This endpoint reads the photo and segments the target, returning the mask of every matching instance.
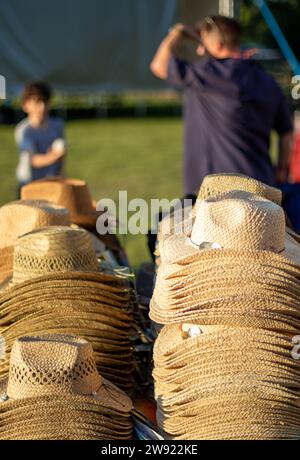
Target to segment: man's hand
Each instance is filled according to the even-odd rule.
[[[171,28],[168,34],[162,42],[157,51],[151,63],[150,68],[153,74],[157,77],[161,79],[166,80],[168,76],[168,67],[169,63],[174,47],[176,47],[182,38],[184,33],[185,26],[182,24],[177,24]]]
[[[183,37],[185,28],[184,24],[180,23],[178,23],[173,26],[173,27],[169,29],[169,33],[168,36],[173,38],[175,39],[179,39]]]

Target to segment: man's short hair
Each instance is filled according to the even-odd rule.
[[[219,34],[223,43],[227,48],[232,49],[239,47],[241,43],[242,33],[242,27],[240,23],[236,19],[224,16],[216,15],[218,16],[214,16],[206,17],[200,24],[200,32],[209,33],[216,30]]]
[[[45,82],[41,81],[34,81],[36,82],[31,82],[26,85],[23,92],[22,99],[23,103],[32,98],[36,98],[36,99],[44,101],[46,104],[51,99],[52,93],[51,87]]]

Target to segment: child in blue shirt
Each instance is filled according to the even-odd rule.
[[[50,87],[45,82],[32,82],[27,85],[24,90],[22,100],[22,109],[28,116],[18,124],[15,131],[15,137],[20,153],[19,163],[17,169],[17,177],[20,188],[27,183],[39,179],[52,176],[59,176],[63,174],[64,159],[66,154],[66,145],[64,139],[64,123],[62,119],[49,116],[50,102],[52,94]]]

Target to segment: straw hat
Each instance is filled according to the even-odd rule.
[[[3,205],[0,209],[0,248],[10,247],[15,245],[18,237],[33,230],[48,226],[57,225],[69,226],[70,222],[69,211],[64,207],[49,202],[44,200],[20,200]]]
[[[90,191],[85,181],[77,179],[58,177],[52,177],[35,181],[22,187],[21,196],[24,199],[46,199],[63,206],[69,210],[71,222],[89,230],[94,233],[95,238],[101,241],[115,256],[121,265],[128,265],[127,256],[117,237],[113,232],[103,235],[99,235],[96,230],[96,224],[98,217],[103,213],[96,210],[96,202],[92,199]],[[106,225],[110,226],[109,219]]]
[[[160,244],[160,253],[162,260],[177,260],[186,256],[196,254],[200,249],[221,250],[232,249],[262,251],[267,251],[279,254],[300,266],[300,246],[292,237],[286,236],[285,217],[282,208],[274,203],[261,197],[247,192],[237,191],[230,191],[207,199],[200,202],[190,238],[181,233],[170,236]]]
[[[84,227],[95,227],[97,219],[101,213],[96,211],[96,204],[92,199],[90,191],[85,181],[76,179],[56,177],[49,178],[38,180],[22,187],[21,194],[22,199],[45,199],[60,205],[64,206],[69,210],[72,223],[80,225]]]
[[[219,174],[213,174],[205,177],[200,188],[197,201],[193,211],[194,216],[196,216],[200,202],[212,196],[215,196],[224,192],[238,190],[248,192],[266,199],[273,202],[281,207],[282,201],[282,192],[278,189],[267,185],[257,180],[241,174],[229,173],[221,173]]]
[[[97,258],[90,235],[84,230],[79,228],[61,227],[53,226],[31,232],[19,238],[14,251],[13,278],[13,283],[19,283],[31,278],[35,278],[46,274],[71,271],[98,271],[98,263]]]
[[[0,403],[1,439],[10,439],[17,435],[14,421],[24,422],[28,416],[28,412],[34,412],[33,423],[27,424],[21,430],[20,439],[27,436],[47,433],[47,425],[43,425],[49,415],[54,416],[56,407],[56,420],[50,431],[52,439],[69,439],[78,427],[79,436],[84,434],[92,439],[110,439],[110,434],[117,438],[120,432],[120,439],[130,439],[131,425],[129,414],[132,408],[132,402],[123,392],[98,374],[91,345],[83,339],[74,336],[60,335],[22,337],[15,342],[11,353],[9,378],[2,386],[3,395]],[[118,423],[123,415],[123,424]],[[99,421],[93,416],[98,413]],[[117,423],[114,429],[114,417]]]
[[[37,200],[20,200],[3,205],[0,209],[0,283],[10,276],[12,271],[14,245],[16,244],[18,237],[35,229],[53,225],[61,225],[66,226],[70,224],[69,213],[67,209],[61,206],[56,205],[47,201]]]
[[[183,233],[190,236],[194,220],[197,214],[198,209],[202,201],[208,199],[209,197],[216,196],[225,192],[237,190],[248,192],[269,200],[281,206],[282,200],[282,192],[278,189],[267,185],[250,177],[244,175],[231,173],[222,173],[218,174],[213,174],[205,177],[200,188],[196,203],[193,207],[188,207],[175,211],[172,216],[164,218],[160,224],[160,227],[158,235],[158,241],[161,241],[165,236],[175,232]]]

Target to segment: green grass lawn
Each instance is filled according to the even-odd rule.
[[[182,196],[182,186],[181,156],[182,148],[182,122],[178,119],[120,119],[116,120],[93,120],[68,122],[66,132],[69,148],[69,154],[67,166],[67,174],[72,177],[85,179],[90,186],[94,199],[107,198],[118,199],[118,191],[127,189],[129,198],[143,198],[148,201],[152,198],[166,198],[171,199]],[[0,184],[0,204],[14,200],[16,195],[15,169],[17,161],[17,150],[14,143],[14,127],[0,126],[1,149],[0,158],[1,179]],[[141,235],[135,236],[128,235],[121,238],[134,268],[141,262],[149,258],[146,243],[146,237]]]

